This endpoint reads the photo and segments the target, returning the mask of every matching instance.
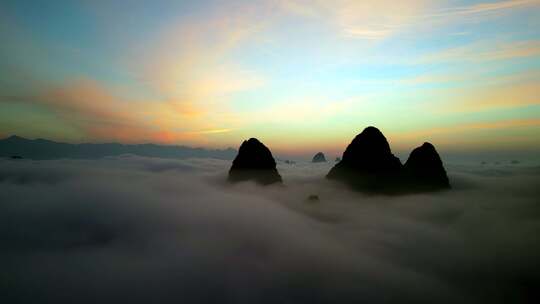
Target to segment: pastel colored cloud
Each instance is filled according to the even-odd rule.
[[[463,150],[463,147],[470,149],[484,150],[489,149],[509,149],[516,150],[528,148],[539,143],[539,141],[536,137],[526,136],[518,136],[525,130],[540,131],[540,119],[511,119],[509,120],[498,120],[483,122],[462,123],[421,130],[396,133],[391,134],[398,149],[409,146],[409,143],[416,141],[418,146],[422,142],[417,139],[421,138],[425,141],[430,141],[435,143],[446,151]]]
[[[52,88],[33,96],[6,96],[2,97],[2,102],[12,102],[27,103],[45,107],[54,112],[57,117],[64,122],[82,131],[89,139],[96,140],[105,139],[127,142],[156,141],[162,143],[193,142],[203,134],[223,133],[231,130],[227,129],[213,129],[211,123],[202,123],[198,121],[199,113],[183,104],[179,106],[173,102],[125,99],[115,95],[103,85],[91,80],[78,80],[61,87]],[[178,121],[186,123],[186,128],[178,128]]]
[[[235,146],[245,138],[257,136],[281,152],[307,153],[318,146],[336,152],[365,126],[373,124],[381,127],[403,147],[409,147],[414,140],[405,133],[421,136],[432,134],[449,145],[453,139],[461,142],[464,148],[476,146],[476,142],[497,142],[489,127],[481,128],[477,124],[500,121],[517,122],[497,125],[501,130],[512,130],[515,139],[540,149],[540,144],[523,138],[539,132],[532,120],[540,115],[539,99],[540,37],[540,0],[462,1],[425,1],[273,0],[253,1],[218,1],[134,3],[128,10],[117,3],[54,2],[48,7],[26,6],[17,2],[0,4],[1,28],[0,89],[3,96],[0,106],[0,134],[23,132],[38,137],[63,128],[56,139],[135,142],[148,141],[222,147]],[[467,137],[459,140],[452,135],[454,131]],[[49,133],[43,131],[43,124],[49,124]],[[21,121],[10,118],[15,112]],[[505,140],[513,141],[507,131]],[[518,121],[529,121],[518,127]]]
[[[366,39],[370,40],[375,39],[381,39],[386,37],[406,26],[415,20],[417,15],[422,14],[428,7],[429,1],[418,0],[412,1],[392,1],[388,0],[374,1],[303,1],[287,0],[280,2],[284,8],[290,12],[308,17],[312,17],[324,20],[337,27],[345,37]]]
[[[440,52],[433,53],[420,58],[419,63],[464,62],[478,62],[483,61],[506,60],[515,58],[534,57],[540,56],[540,40],[530,40],[528,41],[483,41],[470,44],[453,48],[446,49]]]

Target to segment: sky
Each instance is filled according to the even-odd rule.
[[[443,152],[522,151],[540,151],[540,0],[460,1],[339,1],[266,0],[260,1],[42,1],[10,1],[0,0],[0,137],[14,134],[31,138],[44,138],[68,142],[105,142],[181,144],[214,148],[237,147],[245,139],[255,136],[277,153],[300,154],[321,151],[338,154],[365,126],[373,125],[382,130],[395,150],[410,150],[428,140]]]

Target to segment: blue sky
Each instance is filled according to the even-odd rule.
[[[72,142],[90,141],[153,142],[214,147],[237,146],[244,138],[257,137],[278,151],[301,154],[311,150],[339,151],[367,125],[377,125],[397,149],[408,149],[428,140],[445,150],[469,151],[507,149],[536,150],[540,149],[540,0],[465,1],[309,1],[119,1],[112,4],[108,1],[0,1],[0,135],[17,134],[30,137],[43,137]]]

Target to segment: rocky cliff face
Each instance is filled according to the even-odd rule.
[[[229,171],[229,181],[236,182],[252,180],[260,184],[265,185],[283,182],[276,168],[276,163],[270,150],[256,138],[251,138],[241,144],[237,155]]]

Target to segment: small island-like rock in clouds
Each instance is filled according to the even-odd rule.
[[[343,154],[342,160],[333,167],[327,175],[328,179],[338,180],[346,183],[354,189],[367,192],[392,194],[438,190],[450,187],[448,179],[441,160],[433,145],[426,143],[414,150],[404,166],[397,157],[392,154],[389,143],[384,136],[377,128],[371,126],[364,129],[349,145]]]
[[[252,180],[260,184],[265,185],[276,183],[281,183],[282,179],[277,170],[275,161],[270,150],[256,138],[251,138],[248,140],[243,142],[240,147],[237,155],[233,162],[229,172],[228,180],[231,182],[236,182]]]
[[[404,166],[405,176],[410,187],[417,190],[433,190],[446,188],[450,187],[449,181],[441,159],[435,148],[432,144],[425,142],[422,146],[418,147],[413,150]]]
[[[320,200],[318,195],[314,194],[310,194],[307,199],[308,201],[313,202],[318,202]]]
[[[319,153],[315,154],[312,160],[313,163],[326,162],[326,160],[325,156],[323,152],[317,152]]]

